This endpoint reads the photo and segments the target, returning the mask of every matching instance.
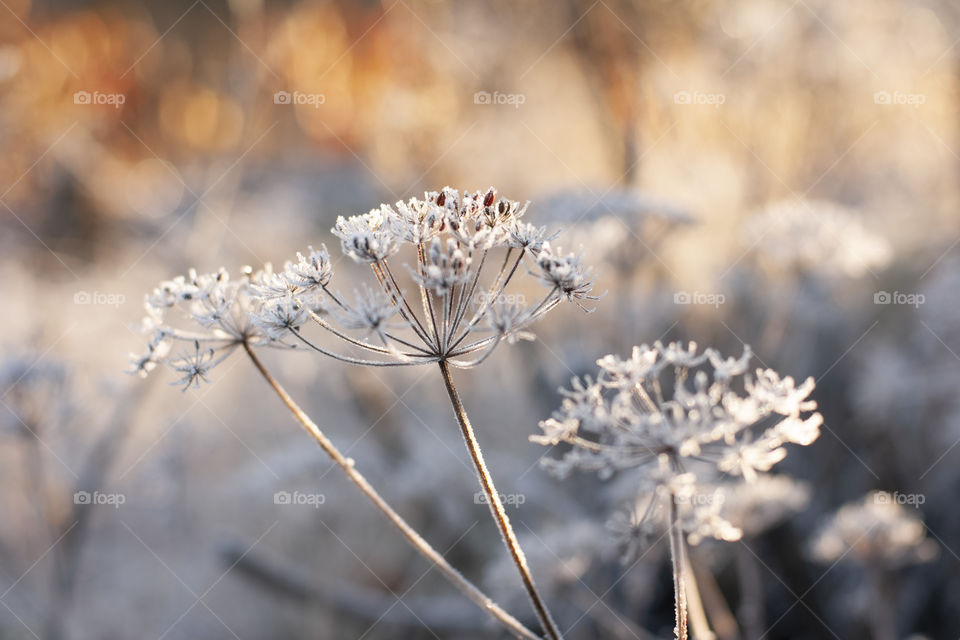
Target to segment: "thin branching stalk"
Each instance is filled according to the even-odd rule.
[[[274,379],[248,344],[244,343],[244,347],[248,355],[261,374],[297,420],[313,437],[324,451],[345,472],[348,477],[364,494],[391,522],[417,551],[436,566],[445,577],[471,600],[519,638],[537,640],[539,637],[503,609],[471,583],[409,525],[382,497],[356,468],[353,460],[344,456],[311,419],[295,402],[281,385]]]
[[[525,588],[546,635],[550,640],[560,640],[562,636],[535,584],[524,554],[520,546],[483,457],[482,452],[458,392],[454,384],[447,361],[441,360],[439,365],[449,397],[466,445],[491,512],[513,561],[519,571]]]
[[[685,543],[678,516],[678,510],[676,502],[676,496],[670,494],[669,521],[669,535],[674,587],[675,611],[675,635],[678,640],[688,640],[687,617],[687,603],[686,574],[684,566],[684,551]]]

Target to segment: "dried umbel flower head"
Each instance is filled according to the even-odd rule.
[[[751,482],[786,456],[786,444],[808,445],[818,437],[822,419],[809,395],[815,385],[811,378],[799,386],[769,369],[747,374],[751,353],[748,347],[740,358],[724,358],[711,348],[699,353],[695,344],[658,344],[635,347],[628,360],[610,355],[597,361],[600,369],[596,378],[574,379],[557,413],[540,424],[543,434],[530,439],[544,445],[570,444],[570,448],[561,459],[545,459],[545,466],[563,476],[576,469],[598,472],[605,479],[618,471],[637,470],[640,491],[652,496],[641,517],[632,519],[639,525],[659,512],[658,496],[672,500],[691,543],[708,536],[734,540],[740,533],[720,516],[723,495],[711,485],[722,475],[740,476]]]
[[[303,280],[297,275],[297,284],[283,284],[289,270],[280,275],[268,270],[253,274],[248,270],[239,280],[232,280],[224,269],[208,274],[200,274],[191,269],[189,273],[161,283],[145,300],[146,315],[140,328],[150,336],[144,354],[131,354],[132,372],[145,376],[160,363],[166,363],[183,376],[174,384],[184,384],[184,390],[206,378],[207,373],[226,358],[240,344],[258,345],[272,343],[276,333],[253,321],[251,315],[254,280],[264,286],[268,282],[277,287],[295,286],[299,292]],[[279,307],[286,298],[271,296],[271,300]]]
[[[448,188],[392,205],[384,204],[366,214],[338,218],[333,233],[340,239],[342,251],[358,263],[369,265],[374,277],[374,286],[360,288],[353,303],[330,288],[329,256],[312,251],[309,259],[298,255],[298,263],[254,288],[256,324],[273,340],[291,337],[324,354],[350,363],[374,366],[404,366],[443,362],[459,367],[472,367],[486,359],[501,342],[533,337],[526,329],[565,299],[583,307],[598,297],[591,295],[593,277],[576,254],[563,252],[551,246],[547,232],[521,220],[528,206],[499,196],[493,188],[468,194]],[[351,347],[365,350],[369,359],[333,352],[309,340],[300,329],[305,320],[311,320]],[[527,274],[534,274],[547,291],[527,305],[525,293],[512,291]],[[403,259],[409,278],[391,263]]]
[[[724,518],[743,531],[745,536],[755,536],[777,525],[806,508],[811,496],[811,489],[807,484],[786,475],[774,474],[759,475],[755,482],[743,483],[725,483],[722,487],[724,496],[722,514]]]
[[[892,254],[889,244],[885,239],[867,228],[855,212],[834,203],[822,201],[783,201],[770,206],[751,219],[745,227],[746,243],[758,248],[773,263],[782,267],[816,273],[829,278],[843,276],[856,278],[887,265]]]
[[[921,517],[910,513],[891,493],[877,491],[867,494],[861,501],[844,505],[833,515],[816,536],[811,546],[812,555],[817,560],[827,564],[846,559],[866,567],[878,565],[888,569],[894,569],[912,564],[929,561],[936,557],[939,548],[934,542],[926,538],[926,531]]]

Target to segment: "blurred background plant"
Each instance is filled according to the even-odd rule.
[[[664,638],[673,626],[671,573],[665,539],[641,548],[635,566],[621,566],[606,516],[638,499],[627,478],[580,478],[560,484],[536,468],[544,449],[526,440],[558,404],[557,388],[594,369],[596,358],[644,343],[694,340],[731,354],[751,343],[758,363],[799,380],[814,376],[823,434],[776,467],[783,481],[728,500],[726,518],[745,531],[739,543],[702,543],[690,554],[706,613],[719,638],[875,637],[877,628],[858,605],[870,594],[861,562],[818,562],[806,552],[828,517],[873,490],[886,491],[938,549],[937,557],[907,566],[876,565],[896,613],[894,637],[960,637],[960,512],[954,507],[960,483],[960,310],[960,258],[957,6],[947,2],[785,0],[452,2],[447,0],[80,2],[5,0],[0,6],[0,276],[3,285],[0,461],[0,636],[12,638],[497,637],[498,630],[464,615],[441,615],[455,601],[445,583],[368,510],[354,506],[349,485],[271,404],[246,401],[263,383],[232,359],[216,369],[212,382],[170,403],[174,388],[134,397],[124,355],[139,348],[142,293],[173,273],[288,260],[292,249],[331,242],[334,219],[450,185],[500,191],[531,205],[526,219],[582,239],[585,262],[597,266],[596,291],[610,291],[591,315],[567,314],[537,326],[537,340],[499,351],[460,383],[518,535],[566,637]],[[370,480],[454,564],[489,592],[520,603],[516,580],[467,473],[469,461],[449,423],[448,407],[421,371],[341,370],[305,357],[265,355],[270,365],[346,454],[364,460]],[[66,469],[99,471],[87,489]],[[348,291],[352,272],[346,261],[336,266]],[[509,611],[534,625],[519,603]],[[284,504],[283,493],[312,499]],[[91,505],[70,496],[87,490]]]

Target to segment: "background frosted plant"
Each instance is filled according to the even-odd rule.
[[[570,445],[570,449],[559,459],[546,459],[545,466],[563,477],[574,470],[594,471],[607,478],[619,471],[636,470],[639,489],[649,495],[646,506],[612,521],[613,528],[626,540],[643,539],[651,527],[649,520],[666,511],[674,570],[677,637],[686,638],[685,542],[694,543],[707,536],[728,540],[737,540],[742,532],[721,517],[722,493],[711,485],[721,476],[739,476],[750,482],[785,457],[787,444],[808,445],[818,437],[822,419],[809,395],[815,386],[812,378],[797,386],[791,377],[781,378],[775,371],[758,369],[751,375],[747,373],[752,353],[747,346],[739,358],[724,358],[712,348],[699,353],[696,344],[658,343],[635,347],[627,360],[610,354],[598,360],[598,377],[575,378],[555,415],[540,424],[543,434],[530,439],[543,445]]]
[[[829,564],[844,562],[854,563],[866,572],[870,591],[864,617],[871,628],[875,639],[886,640],[898,638],[895,614],[897,607],[897,592],[894,572],[910,565],[930,561],[938,555],[937,544],[926,537],[926,529],[921,517],[910,512],[898,502],[897,495],[882,491],[874,491],[866,495],[862,500],[844,505],[825,523],[814,537],[810,547],[811,555],[819,562]]]
[[[620,277],[627,278],[644,265],[658,262],[656,255],[663,242],[673,231],[692,224],[695,220],[687,210],[677,204],[636,189],[615,187],[597,194],[586,190],[564,190],[552,193],[543,202],[540,207],[545,218],[584,239],[586,255],[614,268]]]
[[[781,268],[813,272],[828,278],[843,276],[856,278],[887,266],[892,254],[889,242],[868,228],[857,213],[836,203],[825,201],[798,201],[794,199],[772,204],[753,217],[744,227],[745,241],[751,246],[757,246],[766,258]]]
[[[757,537],[805,509],[810,501],[812,490],[807,484],[785,475],[762,474],[753,482],[730,482],[722,484],[723,496],[722,516],[743,532],[743,544],[735,545],[734,551],[740,595],[740,603],[737,613],[745,638],[760,638],[768,628],[765,612],[765,593],[763,579],[767,569],[762,565],[754,548]]]
[[[11,487],[29,508],[25,511],[6,501],[3,511],[10,516],[0,529],[0,548],[3,552],[2,572],[6,574],[13,568],[20,577],[37,581],[16,597],[26,597],[40,617],[39,636],[51,640],[62,640],[74,637],[70,621],[78,599],[83,593],[82,579],[78,579],[88,543],[96,536],[92,518],[96,504],[77,501],[78,492],[89,496],[109,488],[116,459],[135,431],[129,427],[135,421],[142,388],[132,392],[122,391],[102,380],[82,375],[68,363],[36,351],[23,351],[8,347],[0,364],[0,435],[17,435],[13,448],[6,441],[5,448],[16,450],[23,463],[10,465],[8,458],[0,466],[0,484]],[[7,564],[21,548],[35,555],[38,549],[57,547],[47,563],[36,569]],[[59,451],[54,461],[44,456],[43,451]]]
[[[446,188],[391,205],[384,204],[366,214],[338,218],[333,232],[340,240],[342,252],[358,263],[370,266],[375,285],[359,290],[353,303],[322,283],[322,295],[310,300],[293,285],[279,299],[274,286],[262,293],[256,320],[276,340],[285,332],[313,350],[347,363],[374,366],[438,365],[472,461],[493,516],[546,634],[553,639],[561,637],[534,583],[524,555],[511,526],[450,373],[450,367],[473,368],[487,359],[501,342],[533,338],[527,329],[566,299],[584,309],[598,297],[591,295],[594,280],[578,254],[553,246],[546,231],[522,220],[528,205],[500,197],[494,189],[469,193]],[[362,352],[360,357],[331,350],[304,335],[302,318],[307,316],[347,347]],[[528,304],[529,287],[522,280],[543,285]],[[403,259],[401,270],[394,264]]]

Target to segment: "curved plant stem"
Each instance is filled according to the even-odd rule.
[[[380,495],[355,467],[353,460],[344,456],[300,407],[293,400],[282,386],[270,374],[248,344],[244,343],[244,347],[248,355],[261,374],[297,420],[313,437],[321,447],[346,474],[349,478],[404,536],[417,551],[436,566],[451,583],[459,589],[472,601],[492,616],[515,635],[528,640],[538,640],[539,637],[503,609],[471,583],[409,525]]]
[[[520,546],[488,469],[463,404],[453,382],[447,362],[441,359],[439,365],[448,394],[483,491],[491,512],[513,561],[520,573],[524,585],[539,620],[547,637],[553,640],[561,640],[562,636],[535,585],[524,554]]]
[[[678,516],[678,510],[675,496],[670,494],[669,523],[669,536],[674,585],[676,627],[675,632],[677,640],[688,640],[687,617],[687,607],[685,557],[685,543]]]

